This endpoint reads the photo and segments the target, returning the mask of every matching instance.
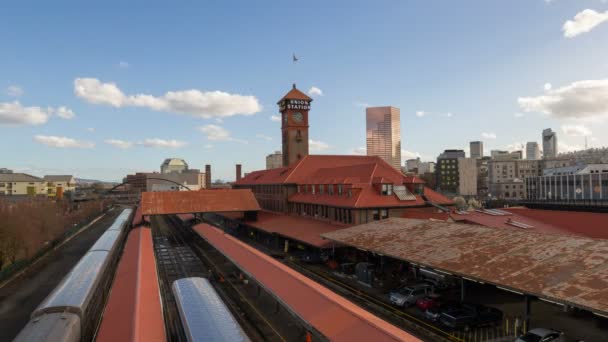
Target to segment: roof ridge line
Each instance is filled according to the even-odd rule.
[[[311,155],[308,154],[304,156],[305,157],[301,159],[293,169],[291,173],[283,180],[283,183],[287,183],[287,182],[290,178],[295,172],[298,168],[304,161],[306,159]]]

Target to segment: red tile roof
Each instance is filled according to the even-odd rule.
[[[436,220],[447,221],[450,217],[450,213],[440,210],[434,207],[428,207],[426,208],[412,208],[405,210],[401,216],[402,218],[419,219],[432,219]]]
[[[295,84],[294,84],[291,90],[277,102],[279,103],[286,99],[290,99],[303,100],[312,101],[312,98],[311,98],[296,88]]]
[[[593,238],[608,239],[608,214],[603,213],[565,211],[531,209],[520,207],[516,208],[507,208],[502,210],[508,211],[520,216],[554,226],[563,231],[566,231],[570,233]]]
[[[98,342],[135,341],[147,342],[152,341],[162,342],[166,340],[157,274],[151,232],[149,228],[134,228],[128,237],[123,254],[119,263],[96,340]]]
[[[354,190],[352,196],[325,195],[305,193],[298,193],[289,198],[290,202],[313,203],[337,206],[363,208],[368,207],[392,207],[425,206],[425,201],[417,194],[415,200],[400,200],[395,196],[382,196],[373,185],[380,183],[388,183],[398,185],[419,184],[423,183],[419,178],[405,176],[379,157],[375,156],[325,155],[308,155],[289,167],[268,170],[254,171],[234,184],[238,185],[293,184],[348,184],[360,190]],[[450,199],[425,187],[424,194],[429,200],[437,204],[448,205],[453,203]]]
[[[267,232],[276,234],[302,242],[318,248],[323,248],[329,246],[329,241],[321,238],[320,234],[326,233],[345,228],[348,226],[329,223],[310,218],[273,213],[266,211],[259,211],[257,221],[243,221],[248,225]]]
[[[363,340],[376,342],[391,341],[420,341],[419,339],[363,309],[316,282],[300,274],[294,270],[214,227],[204,224],[194,226],[195,231],[232,261],[244,272],[248,274],[300,317],[332,341],[359,341]]]
[[[254,211],[261,210],[252,192],[248,189],[222,189],[220,190],[180,191],[156,192],[146,192],[142,193],[141,201],[142,215],[174,214],[185,213],[218,212],[243,211]]]

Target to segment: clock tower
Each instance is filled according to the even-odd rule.
[[[278,102],[282,125],[282,148],[283,166],[286,167],[303,158],[309,154],[308,118],[308,114],[312,100],[311,98],[296,88],[294,83],[293,88]]]

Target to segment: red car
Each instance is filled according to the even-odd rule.
[[[435,294],[432,294],[425,297],[421,298],[419,298],[416,302],[416,306],[423,311],[425,311],[428,309],[440,306],[441,304],[439,296]]]

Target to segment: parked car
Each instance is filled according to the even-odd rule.
[[[502,321],[503,313],[498,309],[481,305],[467,304],[463,304],[446,310],[442,310],[439,320],[443,325],[453,329],[467,329],[471,327],[494,324]]]
[[[517,342],[562,342],[566,341],[564,333],[559,331],[549,329],[541,328],[536,328],[529,331],[525,334],[519,337],[516,341]]]
[[[432,287],[427,284],[415,284],[417,285],[405,286],[400,288],[395,291],[389,293],[389,299],[392,304],[402,307],[406,307],[415,304],[418,299],[426,296],[432,292]]]
[[[425,311],[428,309],[435,307],[439,307],[441,304],[441,299],[439,295],[435,294],[430,294],[426,296],[421,298],[417,298],[416,305],[420,310]]]
[[[460,303],[451,302],[447,302],[445,303],[441,303],[441,305],[432,307],[425,310],[425,317],[430,320],[433,321],[438,321],[440,316],[442,312],[451,310],[454,308],[460,307]]]
[[[423,282],[427,283],[432,286],[435,291],[442,291],[454,288],[454,284],[449,282],[445,280],[436,279],[432,278],[425,278]]]

